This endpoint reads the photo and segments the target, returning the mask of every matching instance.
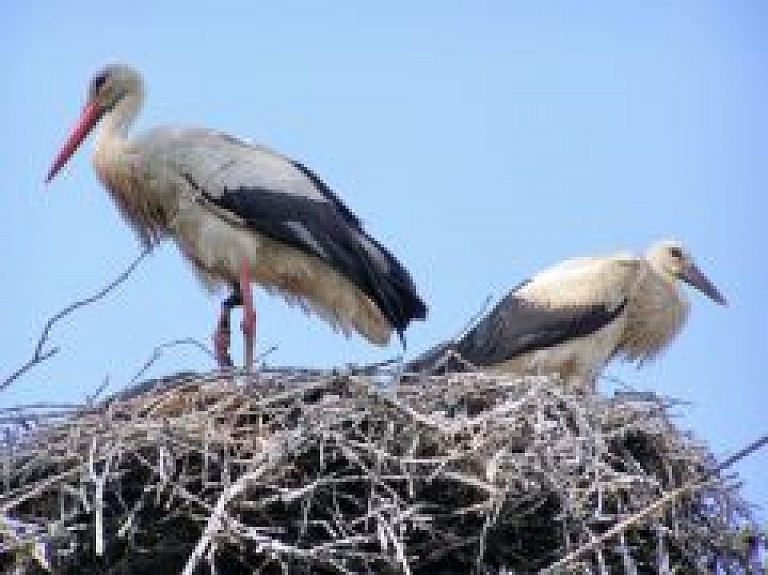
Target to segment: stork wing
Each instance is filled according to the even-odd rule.
[[[341,201],[325,183],[304,165],[263,147],[247,143],[222,133],[198,129],[161,128],[146,135],[145,147],[161,157],[165,167],[173,170],[181,186],[235,217],[250,229],[323,260],[369,296],[400,334],[412,319],[426,317],[426,307],[419,297],[408,272],[386,249],[363,230],[361,222]]]
[[[311,171],[303,165],[266,147],[251,143],[217,131],[204,129],[166,126],[154,129],[140,138],[140,147],[152,163],[193,179],[198,187],[216,199],[239,189],[252,189],[286,198],[329,205],[347,222],[355,227],[360,227],[360,221],[341,201],[335,193]]]
[[[529,301],[512,294],[507,295],[496,308],[459,342],[457,349],[463,358],[477,366],[494,365],[511,359],[526,352],[551,347],[573,338],[580,337],[593,333],[617,317],[625,307],[626,300],[611,308],[602,305],[582,306],[573,306],[557,309],[536,307]]]
[[[631,275],[636,268],[635,261],[622,255],[609,258],[580,258],[566,261],[541,273],[517,287],[498,303],[495,308],[458,342],[457,351],[468,361],[481,366],[498,364],[530,351],[551,347],[573,338],[581,337],[595,332],[619,316],[626,306]]]

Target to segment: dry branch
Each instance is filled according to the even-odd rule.
[[[56,347],[44,349],[50,335],[51,330],[57,322],[80,308],[91,304],[101,299],[127,279],[139,264],[152,249],[146,247],[129,266],[116,278],[106,286],[91,296],[73,303],[69,305],[48,319],[39,338],[31,358],[0,383],[0,392],[33,367],[47,360],[57,353],[60,348]]]
[[[701,478],[695,481],[688,481],[681,486],[666,492],[658,499],[640,511],[621,521],[599,537],[593,539],[586,545],[577,549],[540,572],[540,575],[555,574],[587,553],[597,548],[608,540],[621,534],[633,525],[652,514],[657,513],[663,508],[687,493],[702,489],[709,485],[713,476],[729,467],[739,460],[758,450],[768,443],[768,436],[762,436],[710,471],[703,473]],[[665,565],[664,573],[669,571],[669,566]]]
[[[543,377],[517,379],[480,372],[430,377],[381,393],[367,369],[346,373],[306,370],[263,369],[257,380],[243,374],[186,374],[143,383],[70,417],[55,419],[5,444],[0,510],[6,524],[34,526],[24,534],[3,535],[0,570],[16,565],[33,574],[38,564],[21,551],[30,541],[45,550],[56,573],[148,572],[217,573],[531,573],[568,558],[559,572],[697,572],[718,564],[730,573],[748,573],[756,547],[763,545],[732,477],[725,477],[706,447],[675,428],[669,412],[678,405],[659,398],[623,396],[604,398],[571,394],[556,382]]]

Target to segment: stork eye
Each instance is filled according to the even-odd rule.
[[[683,253],[681,248],[674,246],[669,248],[669,253],[673,258],[678,259],[683,259]]]
[[[92,80],[90,88],[90,92],[93,96],[98,93],[103,89],[107,82],[109,78],[109,73],[105,71],[96,75]]]

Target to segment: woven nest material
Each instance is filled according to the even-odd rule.
[[[747,572],[764,540],[755,533],[733,477],[709,476],[715,462],[705,446],[678,430],[670,418],[679,405],[653,396],[626,395],[609,398],[572,394],[548,378],[513,379],[479,372],[425,378],[384,391],[377,376],[301,370],[272,370],[255,376],[189,374],[148,382],[96,406],[67,413],[7,439],[3,452],[3,484],[0,496],[0,570],[34,574],[48,568],[57,573],[532,573],[545,568],[683,483],[709,478],[705,486],[685,493],[659,511],[643,518],[557,571],[580,573],[694,573],[720,567],[734,573]]]

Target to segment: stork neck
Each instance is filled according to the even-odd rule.
[[[666,281],[675,283],[676,279],[675,273],[665,264],[662,257],[654,251],[651,251],[646,254],[645,258],[652,270],[661,278]]]
[[[675,273],[671,271],[660,263],[651,261],[651,266],[659,283],[658,284],[666,294],[665,301],[678,301],[683,297],[678,288],[678,279]]]
[[[110,111],[106,112],[101,121],[101,128],[97,140],[97,147],[110,147],[122,144],[127,140],[128,131],[137,117],[141,107],[142,101],[142,97],[140,93],[128,94],[121,99]]]
[[[661,265],[655,266],[657,274],[661,276],[663,280],[672,286],[676,285],[678,279],[677,275],[674,270],[672,270],[665,266]]]

